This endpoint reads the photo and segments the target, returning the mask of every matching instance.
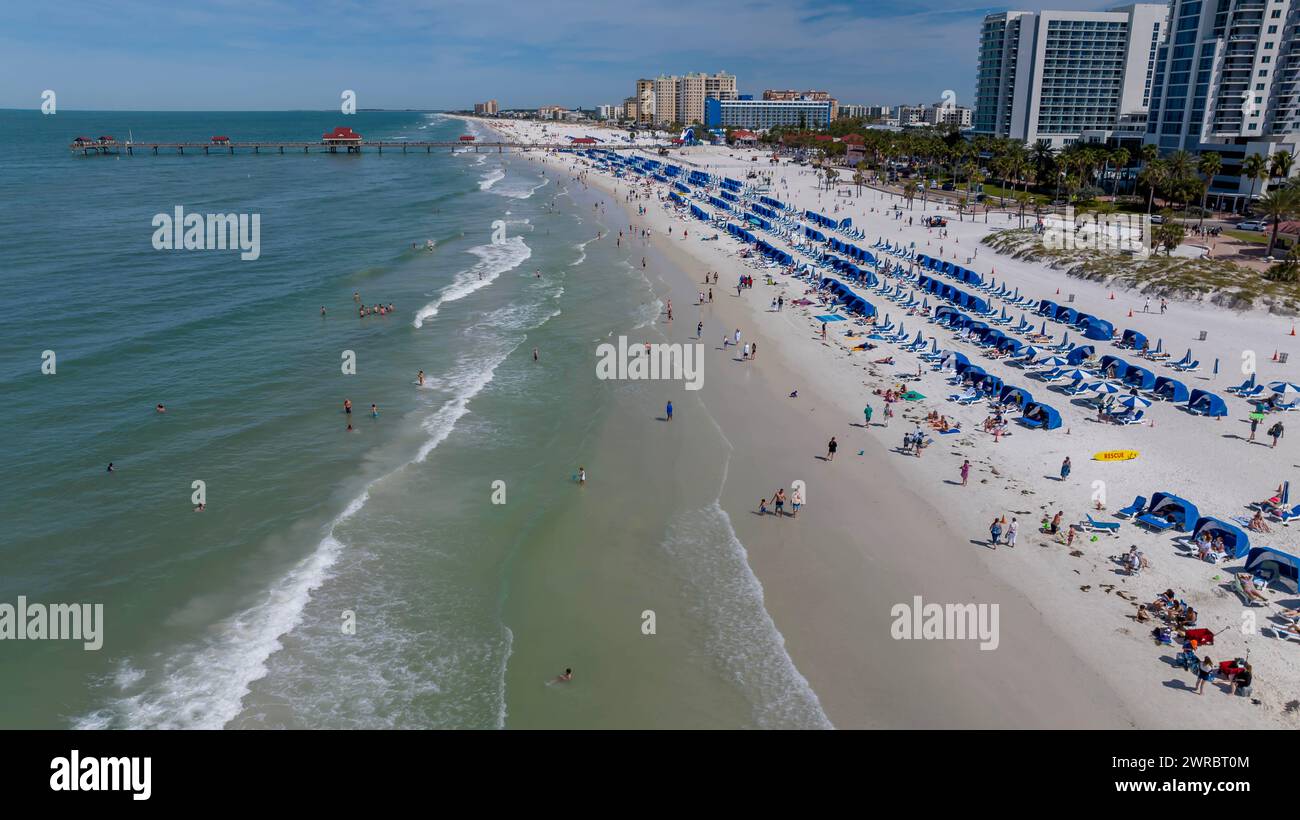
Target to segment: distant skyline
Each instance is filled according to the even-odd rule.
[[[71,0],[57,4],[10,4],[0,36],[0,108],[38,109],[43,89],[53,89],[63,110],[273,110],[338,108],[343,89],[356,91],[358,108],[461,109],[494,97],[503,108],[530,108],[553,104],[571,107],[618,103],[631,94],[637,77],[723,70],[739,76],[739,92],[759,94],[765,87],[830,90],[842,103],[879,104],[935,102],[950,88],[960,106],[971,104],[980,22],[986,14],[1007,9],[1106,9],[1121,3],[1071,0],[1046,5],[980,6],[949,0],[850,2],[843,0],[789,0],[785,2],[700,0],[669,6],[632,0],[604,5],[577,1],[472,3],[465,0],[396,0],[371,7],[355,0],[207,0],[200,6],[152,0],[126,0],[110,5]]]

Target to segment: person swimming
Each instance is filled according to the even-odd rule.
[[[161,403],[156,404],[156,413],[165,413],[167,408]]]
[[[420,386],[423,386],[425,382],[425,378],[424,371],[420,370],[417,375],[417,381]]]
[[[378,418],[379,412],[376,404],[372,403],[371,408],[371,418]]]
[[[566,668],[563,674],[556,677],[553,681],[555,683],[570,682],[573,678],[573,673],[571,668]]]

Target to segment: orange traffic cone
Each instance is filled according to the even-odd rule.
[[[1294,323],[1289,334],[1291,336],[1296,336],[1296,329]]]
[[[1109,296],[1110,301],[1115,299],[1113,292],[1111,292]]]

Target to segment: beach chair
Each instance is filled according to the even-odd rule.
[[[1134,522],[1156,532],[1164,532],[1173,528],[1174,523],[1165,519],[1150,513],[1144,513],[1134,517]]]
[[[1266,389],[1264,385],[1259,384],[1252,388],[1238,391],[1237,395],[1243,398],[1252,398],[1261,395]]]
[[[1273,513],[1273,517],[1285,526],[1289,526],[1290,521],[1300,518],[1300,504],[1296,504],[1291,509]]]
[[[1139,424],[1143,422],[1144,418],[1144,410],[1139,410],[1135,413],[1129,414],[1122,414],[1115,417],[1115,422],[1124,425]]]
[[[1076,525],[1079,529],[1085,532],[1097,532],[1106,533],[1118,537],[1120,525],[1118,522],[1100,522],[1095,519],[1088,513],[1085,521]]]
[[[1189,363],[1180,365],[1176,364],[1172,366],[1180,372],[1190,373],[1199,371],[1200,363],[1198,359]]]
[[[1268,600],[1258,593],[1253,593],[1247,589],[1242,579],[1243,573],[1233,573],[1232,586],[1233,590],[1241,597],[1244,604],[1249,607],[1262,606],[1267,606]]]
[[[1147,500],[1145,496],[1137,495],[1131,505],[1116,512],[1115,515],[1120,517],[1129,518],[1139,515],[1145,510]]]

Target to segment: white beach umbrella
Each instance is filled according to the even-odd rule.
[[[1116,394],[1123,391],[1119,387],[1110,382],[1104,381],[1089,385],[1088,389],[1092,392],[1104,395]]]
[[[1073,381],[1079,381],[1093,378],[1094,374],[1089,371],[1081,369],[1075,369],[1064,374],[1065,379]]]
[[[1069,364],[1068,359],[1058,356],[1051,356],[1035,363],[1035,364],[1046,367],[1061,367]]]
[[[1279,394],[1286,395],[1295,395],[1300,394],[1300,385],[1294,383],[1283,381],[1275,381],[1268,385],[1269,389]]]
[[[1151,402],[1139,396],[1127,395],[1117,402],[1122,406],[1135,409],[1143,409],[1151,406]]]

